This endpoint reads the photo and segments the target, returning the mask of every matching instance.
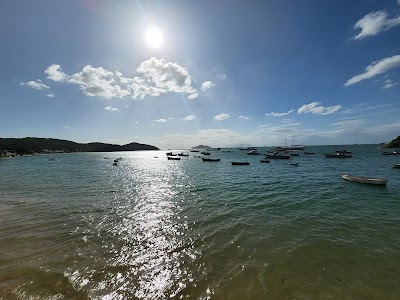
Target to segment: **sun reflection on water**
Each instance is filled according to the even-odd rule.
[[[117,297],[134,296],[141,299],[156,299],[177,296],[193,279],[185,264],[196,260],[196,253],[188,241],[187,235],[188,225],[181,213],[182,209],[179,202],[183,199],[179,196],[188,184],[189,179],[182,164],[173,164],[163,161],[152,160],[147,157],[136,157],[130,159],[126,159],[118,171],[121,192],[114,195],[112,199],[116,205],[97,226],[96,230],[105,243],[108,239],[107,235],[113,236],[113,243],[103,245],[104,250],[113,254],[106,263],[109,274],[105,278],[103,286],[99,285],[96,290],[101,290],[106,285],[108,289],[114,289],[108,296]]]

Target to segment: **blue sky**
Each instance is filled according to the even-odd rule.
[[[121,144],[136,142],[151,144],[163,148],[188,148],[202,143],[217,147],[237,146],[242,143],[258,146],[282,145],[285,139],[307,145],[369,143],[388,142],[400,134],[400,0],[376,1],[284,1],[189,1],[91,0],[61,1],[47,0],[29,1],[1,1],[0,8],[0,80],[0,137],[23,137],[30,136],[60,138],[81,142],[97,141]]]

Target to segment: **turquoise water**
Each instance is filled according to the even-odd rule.
[[[213,150],[211,157],[220,157],[222,162],[203,162],[194,152],[178,161],[168,161],[164,151],[43,155],[0,160],[0,299],[321,299],[400,299],[400,293],[400,169],[391,168],[391,163],[400,163],[400,156],[382,156],[378,145],[307,147],[306,151],[316,151],[316,155],[303,155],[292,158],[299,166],[288,166],[286,160],[277,160],[267,164],[258,162],[262,156],[249,156],[238,150],[228,153]],[[364,185],[341,180],[341,173],[356,175],[389,178],[387,187]],[[353,151],[353,159],[326,159],[322,153],[344,148]],[[231,160],[249,160],[250,166],[231,166]],[[115,157],[123,157],[118,166],[111,166]]]

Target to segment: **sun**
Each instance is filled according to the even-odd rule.
[[[146,41],[149,46],[155,48],[159,48],[163,45],[164,41],[163,35],[161,31],[156,27],[155,28],[154,26],[147,29],[145,35]]]

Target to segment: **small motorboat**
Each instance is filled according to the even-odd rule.
[[[345,174],[342,174],[342,178],[349,181],[367,184],[382,185],[386,185],[387,181],[388,181],[387,179],[379,178],[370,178],[358,176],[353,176]]]
[[[202,155],[210,155],[210,153],[206,151],[201,152]]]
[[[400,168],[400,163],[398,164],[393,164],[393,167],[396,168]]]
[[[248,165],[251,163],[247,161],[232,161],[231,164],[234,165]]]
[[[178,156],[186,157],[189,156],[189,153],[187,153],[181,152],[183,153],[178,153]]]
[[[270,163],[270,160],[268,159],[261,159],[260,162],[263,163]]]
[[[400,150],[395,150],[392,152],[383,152],[382,155],[400,155]]]
[[[325,157],[328,158],[351,158],[352,156],[353,155],[341,152],[337,152],[333,154],[331,153],[324,153]]]
[[[343,149],[341,150],[335,150],[336,153],[338,153],[351,154],[353,152],[349,151],[345,150],[347,149]]]
[[[182,158],[173,156],[168,156],[167,159],[170,160],[179,160]]]
[[[297,166],[300,164],[297,162],[289,162],[286,164],[293,166]]]
[[[260,155],[261,153],[256,150],[252,150],[249,152],[246,153],[249,155]]]
[[[202,160],[206,162],[218,162],[221,160],[218,158],[206,158],[202,157]]]
[[[304,154],[317,154],[314,152],[304,152]]]

